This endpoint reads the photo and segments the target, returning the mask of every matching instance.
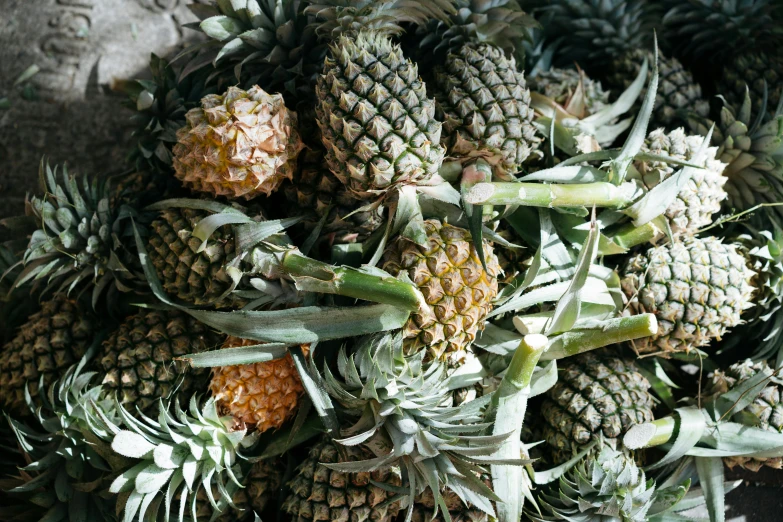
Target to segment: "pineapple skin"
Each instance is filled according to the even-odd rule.
[[[321,464],[363,460],[376,457],[367,449],[359,446],[343,447],[339,448],[325,436],[311,448],[308,457],[297,467],[297,474],[288,484],[290,491],[282,506],[282,510],[290,515],[292,522],[328,521],[345,522],[389,522],[394,519],[400,510],[400,502],[384,505],[394,494],[371,483],[371,481],[401,487],[401,480],[397,472],[387,469],[370,472],[347,473],[331,470]]]
[[[422,292],[432,312],[426,316],[414,313],[403,328],[405,338],[404,346],[407,353],[415,353],[427,348],[429,358],[444,360],[454,365],[459,364],[468,353],[468,348],[484,325],[484,320],[492,308],[492,301],[498,291],[498,276],[502,270],[489,242],[484,242],[483,249],[488,271],[483,269],[469,231],[432,219],[423,222],[428,239],[426,246],[420,246],[405,238],[399,236],[387,249],[382,257],[380,267],[395,276],[404,271]]]
[[[269,459],[255,462],[241,481],[245,487],[234,492],[232,500],[238,509],[234,509],[228,506],[213,522],[235,522],[252,520],[253,513],[261,513],[268,504],[275,499],[282,483],[285,464],[280,460]],[[209,501],[206,491],[202,487],[199,491],[197,503],[197,522],[205,522],[212,520],[214,509]]]
[[[759,420],[757,428],[776,433],[783,433],[783,404],[780,397],[783,392],[783,386],[773,381],[770,382],[759,392],[753,402],[740,411],[734,411],[732,416],[741,423],[742,413],[749,413]],[[712,396],[724,394],[769,366],[765,361],[755,362],[748,359],[732,365],[724,371],[719,370],[714,373],[707,394]],[[770,457],[766,458],[758,457],[732,456],[723,458],[724,463],[731,469],[737,466],[750,471],[757,472],[764,466],[776,469],[783,469],[783,457]]]
[[[220,343],[222,337],[186,313],[176,310],[163,310],[143,309],[138,313],[129,317],[103,342],[102,351],[96,359],[95,366],[104,373],[102,384],[108,389],[116,391],[120,403],[133,405],[132,411],[156,412],[159,400],[176,390],[179,397],[187,397],[199,391],[207,372],[204,368],[188,368],[174,359],[188,354],[211,350]]]
[[[500,172],[511,173],[518,171],[525,160],[538,150],[541,140],[533,126],[534,112],[530,105],[530,93],[523,74],[517,71],[514,58],[507,58],[500,48],[489,44],[466,44],[455,52],[448,54],[444,65],[435,69],[436,93],[439,119],[444,121],[442,144],[447,147],[448,156],[463,159],[474,157],[484,157],[496,166]]]
[[[255,85],[247,91],[230,86],[225,95],[210,94],[201,99],[201,107],[192,108],[186,115],[187,125],[177,131],[177,143],[173,148],[173,165],[177,178],[194,191],[234,199],[242,198],[248,200],[263,194],[268,195],[276,190],[284,179],[290,179],[296,164],[296,158],[303,145],[296,129],[296,114],[286,108],[281,95],[270,95]]]
[[[743,53],[736,56],[725,67],[723,77],[718,86],[718,93],[724,95],[733,106],[741,105],[747,88],[752,92],[752,108],[754,113],[758,113],[761,109],[765,88],[765,81],[768,96],[766,110],[767,116],[772,116],[777,108],[783,89],[783,53],[779,52],[762,52],[755,53]]]
[[[426,87],[419,77],[416,65],[404,57],[400,47],[379,32],[360,32],[354,36],[341,36],[332,44],[316,86],[317,102],[316,113],[329,169],[353,193],[360,199],[375,199],[397,185],[424,183],[437,173],[444,158],[444,149],[440,146],[441,124],[435,118],[435,104],[427,96]]]
[[[653,353],[665,357],[674,352],[688,352],[692,349],[708,345],[713,339],[720,339],[728,329],[740,324],[742,312],[752,306],[751,299],[755,289],[750,283],[755,275],[748,265],[737,244],[726,244],[716,237],[685,237],[675,243],[651,248],[630,258],[623,268],[621,285],[632,313],[654,313],[658,322],[658,334],[633,341],[634,348],[640,353]]]
[[[547,445],[548,452],[555,464],[561,464],[570,459],[600,435],[605,439],[619,439],[632,425],[652,421],[655,400],[649,391],[650,383],[639,373],[631,360],[606,351],[585,353],[565,359],[558,370],[557,383],[547,391],[541,404],[541,425],[540,432]]]
[[[50,300],[42,303],[40,310],[34,313],[20,326],[16,336],[3,347],[0,356],[0,407],[15,415],[29,414],[25,400],[25,389],[28,388],[34,402],[37,398],[40,377],[43,377],[45,387],[62,376],[70,366],[78,362],[87,350],[98,327],[98,323],[84,306],[78,302],[60,294]]]
[[[220,408],[226,411],[238,421],[253,427],[260,432],[278,428],[296,415],[298,405],[304,389],[290,354],[282,358],[254,364],[218,367],[214,368],[210,385],[210,391],[217,400]],[[229,337],[224,344],[223,348],[257,345],[258,341]]]

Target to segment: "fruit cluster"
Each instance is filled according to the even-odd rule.
[[[138,125],[127,165],[115,171],[77,175],[41,160],[42,192],[28,199],[24,215],[3,221],[13,239],[0,245],[1,303],[0,395],[3,466],[0,520],[105,522],[269,520],[377,522],[611,520],[683,520],[685,511],[705,502],[712,521],[724,520],[723,466],[783,468],[783,403],[783,5],[771,0],[218,0],[190,5],[203,38],[170,60],[151,56],[151,79],[119,82]]]

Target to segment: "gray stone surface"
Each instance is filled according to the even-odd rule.
[[[106,172],[121,169],[130,143],[129,111],[120,107],[121,97],[110,92],[112,80],[144,76],[150,52],[166,55],[176,49],[183,39],[182,24],[194,20],[185,6],[188,0],[0,0],[0,99],[6,98],[8,107],[0,110],[0,192],[3,204],[0,208],[0,217],[22,212],[25,193],[37,189],[38,163],[44,154],[54,163],[66,162],[81,172]],[[21,74],[33,65],[40,70],[27,81],[14,85]]]

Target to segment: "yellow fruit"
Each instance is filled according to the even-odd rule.
[[[260,432],[278,428],[295,415],[300,398],[304,390],[290,354],[285,357],[261,363],[220,367],[214,369],[210,387],[211,392],[220,406],[237,420],[254,427]],[[255,345],[258,341],[229,337],[224,344],[224,348]]]

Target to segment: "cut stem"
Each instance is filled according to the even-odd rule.
[[[618,186],[607,182],[560,184],[496,182],[494,183],[477,183],[465,196],[465,202],[476,205],[516,205],[551,208],[595,207],[622,208],[628,206],[636,199],[638,190],[634,185],[629,183]]]
[[[542,334],[531,334],[524,336],[514,354],[507,370],[493,398],[486,416],[493,417],[496,413],[501,401],[513,396],[522,390],[529,386],[535,368],[546,348],[549,339]]]
[[[335,266],[312,259],[295,250],[291,250],[283,253],[281,263],[283,270],[294,278],[298,288],[308,291],[333,294],[391,305],[414,312],[426,313],[428,306],[423,296],[415,285],[390,276],[375,275],[349,267]]]
[[[657,333],[658,329],[656,317],[650,313],[618,318],[602,322],[599,328],[575,329],[552,338],[549,348],[542,356],[542,360],[560,359],[612,344],[651,336]]]
[[[674,433],[676,422],[673,417],[665,417],[654,421],[632,426],[626,433],[623,439],[623,444],[629,449],[633,450],[658,446],[662,445],[670,441]]]
[[[625,249],[629,249],[635,246],[647,243],[665,232],[656,226],[653,220],[641,226],[636,227],[631,223],[622,226],[618,231],[611,239],[617,244]]]

